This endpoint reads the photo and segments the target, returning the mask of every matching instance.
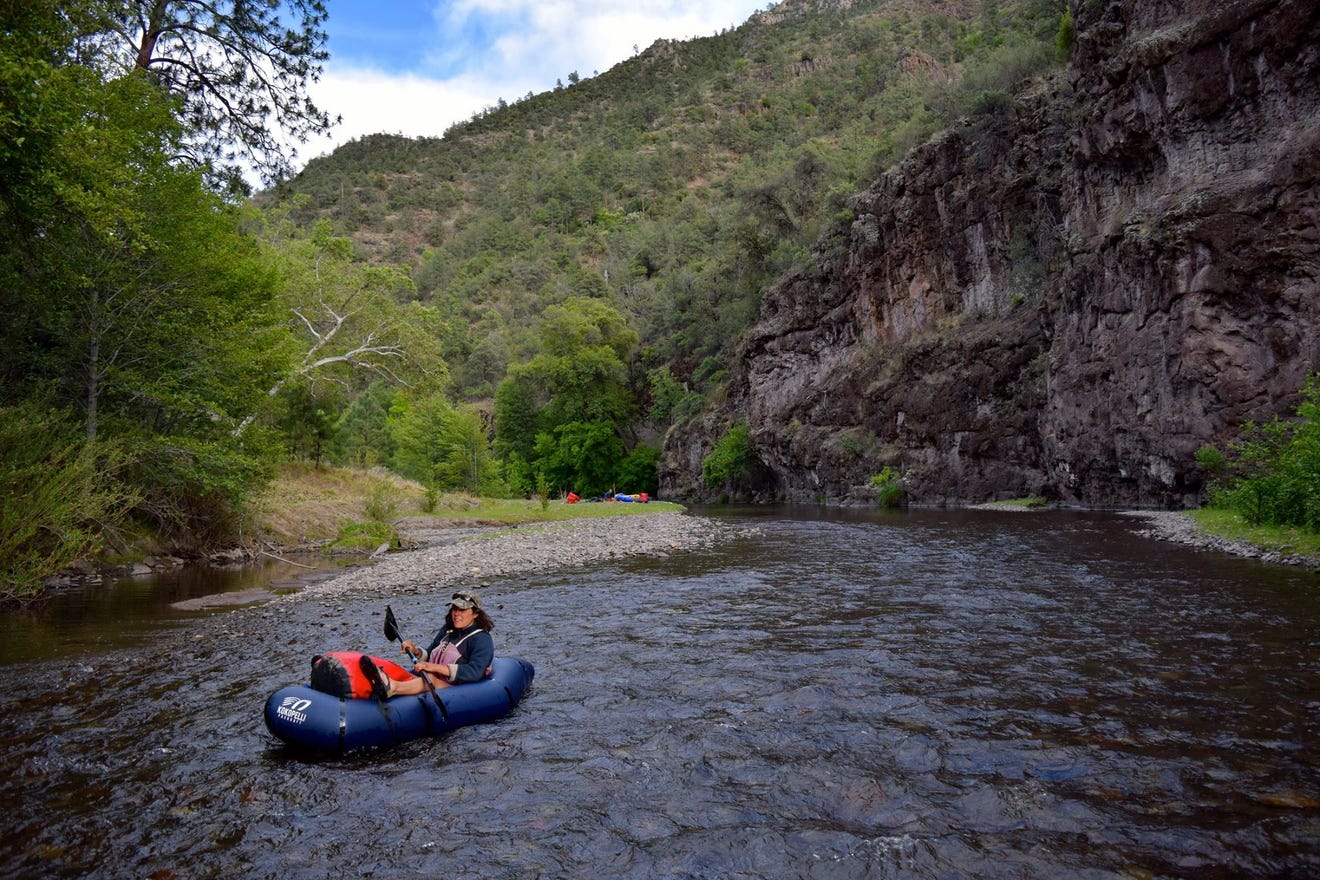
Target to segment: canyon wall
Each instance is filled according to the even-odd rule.
[[[724,396],[699,418],[670,432],[661,464],[661,494],[698,500],[731,487],[704,487],[700,463],[731,425],[746,422],[760,467],[732,488],[734,497],[845,502],[866,499],[870,477],[891,466],[919,503],[959,503],[1032,495],[1080,504],[1182,506],[1196,502],[1204,480],[1192,457],[1204,443],[1226,444],[1244,423],[1292,413],[1307,373],[1320,368],[1320,5],[1312,2],[1150,2],[1073,3],[1077,40],[1068,71],[1019,95],[1015,107],[965,122],[914,153],[853,200],[854,221],[817,244],[814,272],[789,278],[765,295],[758,323],[743,341]]]

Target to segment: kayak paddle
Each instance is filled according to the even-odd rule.
[[[384,623],[384,634],[388,640],[392,642],[396,641],[403,642],[398,626],[391,607],[387,605]],[[423,672],[419,674],[443,715],[447,714],[444,706],[436,690],[427,673]],[[414,662],[418,662],[420,658],[414,657],[409,653]]]

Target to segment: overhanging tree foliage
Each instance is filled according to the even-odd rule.
[[[405,274],[389,267],[371,266],[355,258],[348,240],[330,235],[328,224],[318,224],[310,238],[281,240],[271,245],[282,269],[282,291],[279,302],[297,352],[293,368],[273,381],[267,395],[275,398],[291,380],[306,382],[314,394],[319,383],[334,382],[347,388],[358,375],[381,380],[402,388],[420,382],[440,388],[447,378],[447,369],[434,344],[444,327],[435,311],[411,299],[412,284]],[[242,436],[261,413],[254,409],[234,429],[235,436]]]
[[[243,164],[254,168],[269,184],[289,175],[297,144],[327,130],[335,123],[306,96],[306,85],[319,79],[324,59],[326,8],[319,0],[107,0],[97,6],[96,29],[84,37],[84,43],[105,67],[123,76],[137,69],[177,101],[188,134],[187,149],[197,167],[212,163],[215,175],[232,189],[247,191],[240,179]]]
[[[6,3],[0,14],[0,149],[0,290],[4,290],[5,320],[0,323],[0,403],[77,414],[85,447],[75,456],[53,440],[47,460],[107,462],[118,448],[132,454],[98,476],[118,476],[127,486],[117,496],[138,498],[134,513],[187,540],[229,537],[237,509],[265,472],[264,447],[259,436],[238,444],[229,435],[234,423],[257,407],[266,388],[287,370],[288,339],[273,308],[277,276],[254,240],[240,231],[235,212],[203,185],[201,171],[176,162],[189,133],[178,121],[175,102],[138,72],[115,76],[111,66],[91,55],[87,22],[105,12],[100,3]],[[68,479],[53,485],[66,494],[59,504],[90,507],[104,486]],[[20,473],[10,489],[18,495],[38,490]]]

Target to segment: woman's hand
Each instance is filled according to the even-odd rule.
[[[421,652],[411,640],[404,640],[401,645],[401,650],[411,658],[415,660],[420,656]]]
[[[428,661],[418,661],[413,668],[414,673],[428,672],[442,677],[448,679],[451,677],[451,669],[449,665],[433,663]]]

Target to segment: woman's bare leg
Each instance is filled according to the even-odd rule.
[[[390,682],[390,690],[391,696],[420,694],[427,690],[426,685],[420,676],[404,680],[394,680]],[[451,682],[427,673],[421,673],[428,676],[433,685],[437,689],[445,688],[451,686]]]

